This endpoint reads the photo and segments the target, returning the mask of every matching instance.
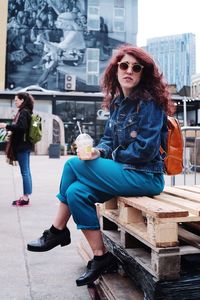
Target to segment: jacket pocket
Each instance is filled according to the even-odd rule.
[[[130,143],[137,137],[138,125],[138,113],[134,113],[126,118],[121,126],[119,125],[117,132],[118,132],[118,136],[120,141],[120,144],[125,145],[129,144]]]

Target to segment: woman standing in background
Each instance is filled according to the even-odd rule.
[[[31,120],[31,116],[33,112],[34,102],[34,98],[30,94],[23,92],[20,93],[16,94],[15,99],[15,104],[18,109],[18,111],[13,120],[13,124],[0,123],[0,128],[5,128],[6,130],[11,132],[10,138],[6,148],[6,153],[9,164],[13,165],[15,161],[18,161],[22,177],[23,185],[23,195],[18,199],[13,201],[12,205],[20,206],[29,205],[29,196],[32,192],[32,180],[30,168],[30,153],[33,146],[31,142],[26,138],[28,135]]]

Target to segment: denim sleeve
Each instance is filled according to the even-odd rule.
[[[102,138],[100,140],[98,144],[95,148],[96,148],[102,151],[105,158],[111,157],[113,144],[113,140],[110,127],[109,126],[110,122],[110,118],[109,118],[106,123],[105,129],[104,130],[104,134]]]
[[[151,161],[159,154],[159,150],[161,141],[161,131],[163,126],[163,122],[165,113],[161,108],[156,105],[155,101],[146,101],[141,103],[139,111],[138,120],[137,135],[128,146],[119,145],[113,152],[112,155],[113,160],[115,160],[124,163],[132,164]]]

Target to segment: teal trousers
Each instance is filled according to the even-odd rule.
[[[69,206],[70,211],[76,224],[78,229],[98,230],[100,226],[96,211],[96,207],[95,203],[103,203],[115,196],[123,195],[124,196],[141,196],[148,195],[146,196],[158,195],[163,191],[164,185],[164,178],[163,174],[148,173],[124,169],[122,164],[109,159],[99,158],[98,159],[85,161],[81,160],[77,157],[72,157],[65,163],[60,184],[60,190],[57,196],[58,199]]]

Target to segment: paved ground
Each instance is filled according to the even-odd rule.
[[[48,228],[52,223],[58,203],[55,197],[58,189],[60,176],[63,164],[66,158],[56,159],[50,159],[46,156],[31,156],[31,164],[33,179],[33,188],[34,192],[29,207],[12,207],[10,203],[20,195],[21,187],[21,177],[19,173],[19,168],[10,166],[6,163],[4,155],[0,155],[0,214],[1,218],[0,233],[0,300],[86,300],[90,299],[87,288],[85,287],[76,287],[75,280],[85,269],[85,263],[77,252],[77,244],[82,235],[81,231],[77,231],[73,222],[69,225],[72,235],[72,245],[65,247],[57,247],[46,253],[34,253],[26,250],[26,246],[27,242],[40,236],[44,229]]]
[[[19,196],[22,188],[19,167],[13,167],[8,165],[5,161],[4,155],[0,155],[0,214],[1,218],[0,229],[0,300],[85,300],[89,300],[90,298],[86,287],[76,287],[75,280],[85,269],[85,263],[77,252],[77,242],[83,237],[81,232],[77,231],[73,222],[68,225],[72,234],[72,245],[65,247],[58,247],[46,253],[33,253],[26,250],[26,246],[27,242],[40,236],[44,229],[48,228],[52,223],[58,203],[55,197],[58,190],[62,168],[66,157],[62,157],[59,159],[51,159],[47,156],[31,156],[31,166],[33,178],[33,195],[31,198],[31,205],[28,207],[12,207],[11,202]],[[190,185],[194,184],[194,174],[189,174],[186,178],[186,183]],[[183,176],[176,176],[176,184],[183,184],[184,180]],[[166,184],[170,185],[171,182],[170,177],[166,177]],[[196,184],[200,184],[200,174],[198,173]]]

